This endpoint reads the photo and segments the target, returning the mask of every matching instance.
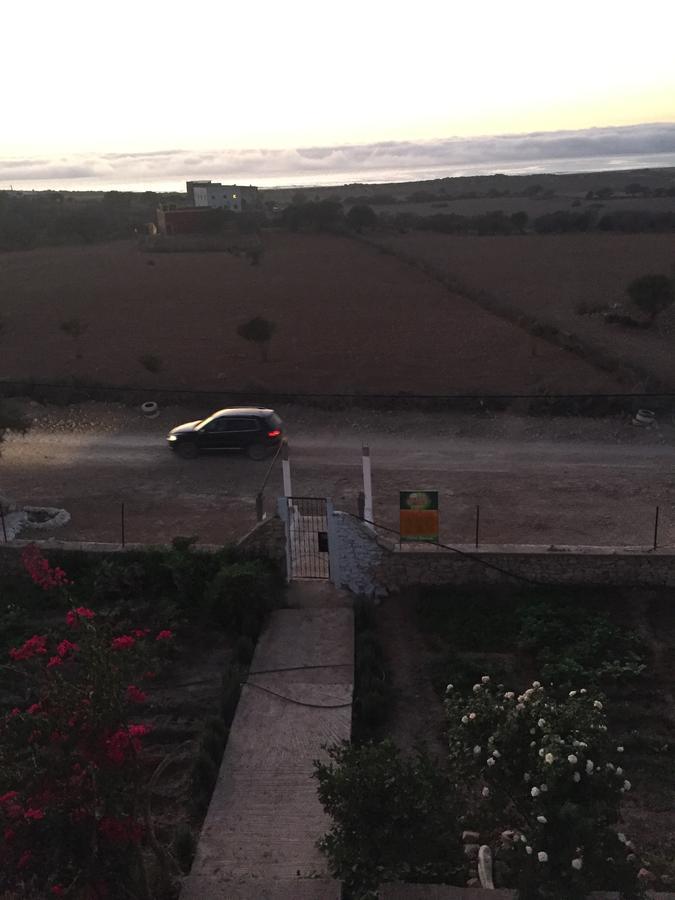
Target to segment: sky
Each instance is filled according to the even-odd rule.
[[[247,183],[337,183],[345,173],[353,180],[387,180],[381,174],[430,173],[453,174],[479,166],[497,166],[503,148],[511,168],[535,166],[554,139],[577,142],[572,151],[582,160],[598,156],[581,145],[579,135],[602,136],[608,165],[622,153],[605,142],[615,134],[641,156],[675,154],[675,143],[664,148],[664,129],[638,132],[625,126],[675,124],[675,4],[670,0],[510,0],[340,0],[273,0],[253,2],[149,0],[3,0],[3,45],[0,66],[3,99],[0,129],[0,187],[180,187],[194,175]],[[484,156],[492,137],[507,136],[493,161]],[[394,148],[393,161],[382,148]]]

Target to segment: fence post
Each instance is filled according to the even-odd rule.
[[[656,550],[657,548],[658,536],[659,514],[659,505],[656,506],[655,515],[654,530],[653,549]]]
[[[5,522],[4,511],[2,506],[0,503],[0,518],[2,525],[2,529],[4,538],[4,542],[7,543],[8,541],[6,527]]]
[[[123,501],[121,504],[121,539],[122,547],[125,548],[125,505]]]
[[[478,504],[476,507],[475,538],[475,547],[478,548],[479,544],[479,535],[480,513],[480,507]]]

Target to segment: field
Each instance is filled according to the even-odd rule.
[[[655,273],[671,274],[675,265],[675,239],[670,234],[595,234],[470,237],[423,233],[383,237],[380,241],[396,252],[403,253],[435,269],[444,277],[464,286],[472,293],[484,291],[494,300],[517,314],[527,314],[541,323],[555,326],[558,330],[576,335],[588,346],[625,363],[639,372],[646,372],[672,388],[675,383],[672,361],[675,348],[675,308],[666,311],[650,329],[638,329],[606,324],[599,315],[580,315],[577,311],[580,304],[612,306],[615,302],[623,304],[623,311],[639,316],[631,307],[625,292],[628,282],[641,275]],[[640,389],[640,377],[625,385],[629,389]]]
[[[607,392],[622,388],[611,376],[549,342],[533,338],[522,329],[451,292],[428,275],[376,249],[346,238],[269,232],[261,265],[252,267],[246,259],[222,253],[144,254],[131,242],[6,253],[0,256],[0,379],[33,379],[46,381],[72,378],[105,384],[243,391],[255,398],[267,390],[310,393],[430,393]],[[450,245],[470,278],[504,283],[495,262],[526,251],[535,263],[544,244],[538,238],[509,241],[506,255],[499,239],[471,240],[464,245],[424,235],[403,238],[401,246],[421,247],[435,257]],[[259,314],[277,323],[268,362],[262,362],[257,347],[246,343],[236,334],[237,325]],[[651,260],[643,258],[642,245],[667,248],[670,237],[625,240],[634,248],[635,266],[641,271]],[[622,280],[600,264],[593,278],[604,297]],[[64,332],[61,325],[77,319],[84,330],[79,338]],[[140,360],[149,355],[157,358],[159,371],[150,373]],[[545,282],[547,294],[558,290],[556,267]],[[540,283],[547,263],[539,262],[533,283]],[[512,264],[516,279],[531,277]],[[589,264],[597,256],[591,248],[586,258]]]

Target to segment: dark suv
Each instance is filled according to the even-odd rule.
[[[244,450],[252,460],[262,460],[277,449],[283,438],[283,426],[281,418],[271,409],[251,407],[221,409],[204,419],[186,423],[173,428],[167,437],[169,447],[183,457],[190,458],[197,456],[201,451]]]

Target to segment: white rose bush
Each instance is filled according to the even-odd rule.
[[[620,818],[620,803],[631,786],[620,764],[621,750],[610,738],[602,701],[583,688],[561,697],[554,687],[546,689],[537,681],[519,695],[484,677],[467,692],[448,685],[445,703],[448,725],[450,776],[467,801],[467,822],[472,819],[501,846],[498,856],[503,860],[521,900],[549,899],[582,900],[593,890],[616,890],[626,899],[645,896],[637,875],[641,866],[631,842],[614,829]]]

